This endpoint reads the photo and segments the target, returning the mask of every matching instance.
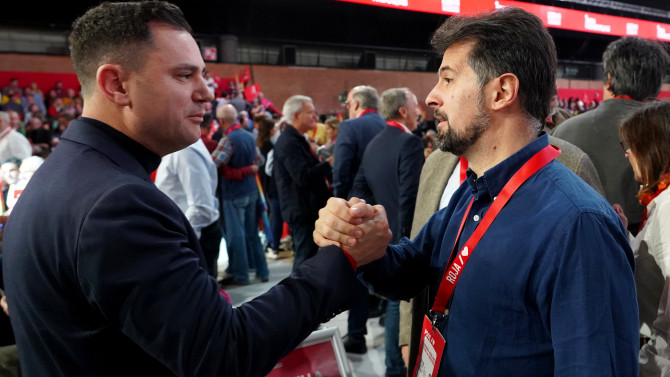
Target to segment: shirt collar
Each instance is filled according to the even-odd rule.
[[[481,177],[477,177],[475,173],[469,168],[466,173],[468,183],[469,183],[475,200],[484,199],[488,196],[491,198],[495,198],[510,179],[524,164],[538,152],[549,144],[548,136],[546,132],[542,131],[538,137],[520,150],[485,172]]]
[[[162,158],[133,139],[105,123],[91,118],[81,117],[77,120],[73,121],[65,132],[63,138],[67,138],[90,145],[102,151],[110,156],[121,157],[113,148],[120,148],[128,152],[141,166],[144,171],[149,174],[157,169]],[[107,137],[101,138],[95,136],[103,132]]]
[[[375,114],[379,113],[375,110],[373,109],[366,109],[360,114],[359,115],[357,118],[359,118],[365,115],[370,114]]]
[[[392,120],[388,120],[390,121],[387,121],[387,125],[395,127],[399,127],[398,126],[407,133],[411,133],[411,131],[404,124],[397,121]]]

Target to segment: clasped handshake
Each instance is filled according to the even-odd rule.
[[[319,211],[319,217],[315,223],[313,237],[316,244],[321,247],[335,245],[348,252],[354,259],[359,267],[383,257],[392,236],[384,207],[380,205],[373,206],[358,198],[352,198],[348,201],[340,198],[330,198],[326,206]]]

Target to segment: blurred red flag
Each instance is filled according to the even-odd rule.
[[[260,89],[260,85],[257,83],[244,88],[244,95],[246,100],[250,102],[253,102],[256,97],[261,90]]]
[[[244,84],[248,82],[251,78],[249,68],[248,64],[247,66],[246,64],[244,70],[240,78],[240,82]]]

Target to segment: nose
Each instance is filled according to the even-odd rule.
[[[195,99],[198,102],[210,102],[214,99],[214,95],[209,89],[206,82],[204,77],[200,75],[200,78],[198,82],[197,87],[194,93]]]
[[[441,106],[442,102],[439,95],[437,91],[437,86],[439,85],[439,81],[429,93],[425,101],[426,105],[432,108],[436,108]]]

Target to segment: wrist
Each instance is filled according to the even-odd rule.
[[[341,248],[340,249],[345,255],[349,261],[354,271],[357,270],[357,264],[353,256],[345,250]]]

